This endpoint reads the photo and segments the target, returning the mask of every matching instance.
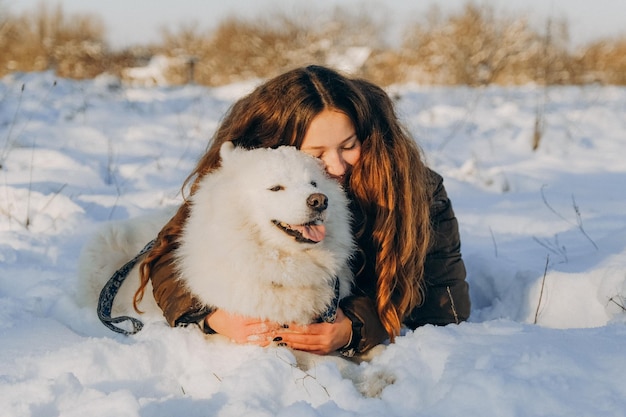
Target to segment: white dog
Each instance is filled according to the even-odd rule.
[[[203,303],[235,313],[282,323],[294,322],[308,324],[323,317],[330,321],[339,300],[350,293],[353,277],[349,267],[349,261],[356,247],[352,237],[348,201],[340,185],[325,173],[320,161],[291,147],[247,150],[235,147],[229,141],[220,147],[221,166],[201,180],[198,189],[190,199],[190,214],[183,229],[179,247],[175,253],[176,272],[188,289]],[[110,222],[84,247],[79,264],[79,301],[93,308],[97,305],[101,289],[113,274],[154,238],[175,212],[171,208],[155,214],[119,222]],[[299,367],[305,371],[321,360],[330,360],[336,363],[344,377],[351,379],[364,395],[375,396],[396,377],[374,369],[363,372],[361,367],[338,356],[319,357],[305,352],[292,351]],[[134,311],[132,301],[139,284],[138,264],[130,270],[116,295],[112,308],[112,317],[131,316],[144,322],[165,320],[152,295],[152,287],[149,282],[139,308],[143,314]],[[381,346],[354,360],[370,360],[382,350]]]
[[[205,304],[239,314],[283,323],[294,322],[305,324],[313,322],[335,307],[339,299],[350,293],[353,278],[348,263],[355,248],[351,233],[348,201],[340,185],[326,175],[320,161],[291,147],[247,150],[234,147],[230,141],[221,147],[221,166],[201,180],[198,190],[191,198],[191,208],[175,256],[177,273],[189,290]],[[109,224],[83,249],[79,266],[83,303],[94,305],[103,286],[110,276],[155,236],[173,213],[169,211],[153,216]],[[163,317],[152,296],[152,286],[148,286],[139,308],[146,313],[140,316],[132,310],[132,300],[139,283],[138,267],[134,266],[116,295],[112,315],[131,315],[149,321]]]

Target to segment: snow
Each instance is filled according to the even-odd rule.
[[[354,379],[343,377],[334,360],[321,357],[309,372],[295,367],[293,353],[283,348],[261,348],[208,340],[198,331],[152,324],[131,338],[114,334],[99,323],[94,312],[76,303],[77,261],[82,244],[107,220],[133,218],[180,202],[179,189],[229,105],[258,81],[212,89],[198,86],[141,88],[123,86],[113,77],[79,82],[56,78],[51,72],[9,75],[0,81],[0,415],[5,416],[292,416],[623,416],[626,403],[626,212],[626,117],[626,88],[594,86],[549,88],[523,87],[450,88],[403,85],[388,89],[398,100],[399,114],[423,148],[430,165],[444,176],[460,225],[473,305],[470,322],[446,327],[426,326],[406,333],[371,361],[354,367]],[[543,134],[538,151],[531,151],[536,109],[543,110]],[[360,393],[358,380],[380,388],[369,397]]]

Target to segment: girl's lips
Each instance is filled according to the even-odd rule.
[[[330,178],[331,178],[336,181],[341,185],[345,187],[347,184],[348,179],[349,177],[348,173],[344,173],[343,175],[338,175],[340,176],[334,175],[330,175],[329,173]]]

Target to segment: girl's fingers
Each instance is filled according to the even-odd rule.
[[[288,347],[298,350],[321,354],[325,354],[332,351],[328,336],[296,333],[277,333],[274,340],[286,345]]]

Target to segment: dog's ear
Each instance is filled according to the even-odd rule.
[[[226,141],[221,145],[220,150],[220,156],[222,161],[223,161],[229,158],[230,154],[234,152],[235,147],[232,141]]]

